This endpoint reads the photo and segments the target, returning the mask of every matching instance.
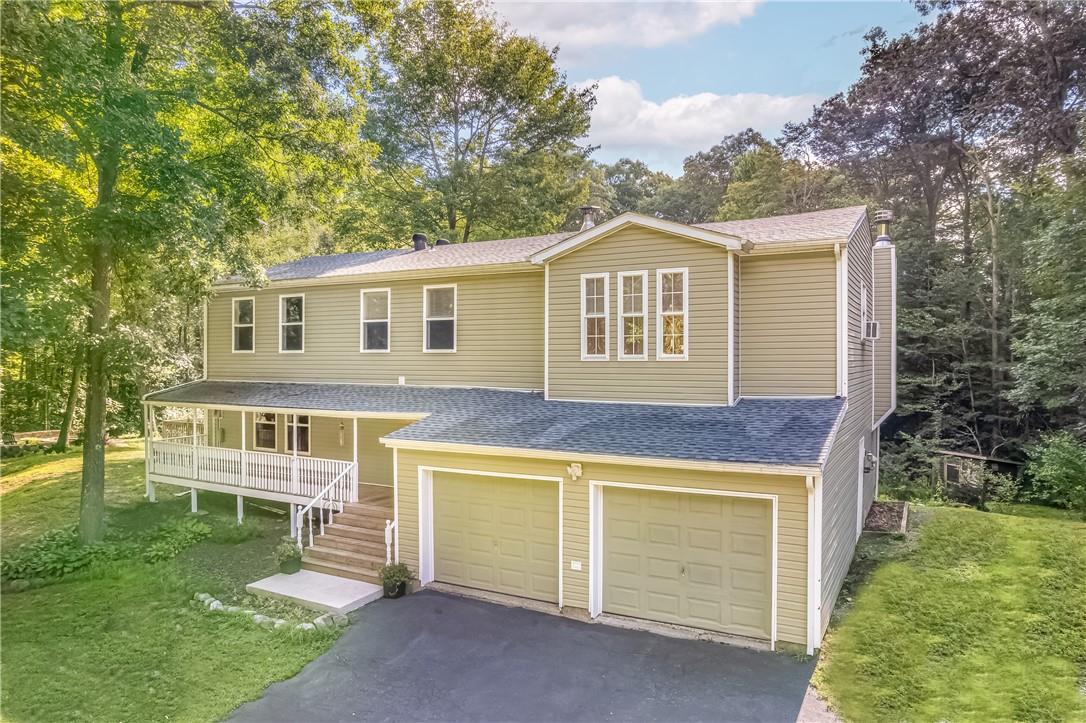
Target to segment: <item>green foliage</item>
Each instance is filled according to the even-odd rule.
[[[288,537],[284,537],[275,548],[273,554],[277,563],[288,562],[302,558],[302,551],[294,538]]]
[[[403,563],[394,563],[381,567],[378,573],[383,585],[390,587],[398,586],[399,584],[409,582],[414,576],[409,567]]]
[[[1079,720],[1086,712],[1078,687],[1086,666],[1086,525],[1051,520],[1018,518],[957,509],[916,509],[910,518],[924,520],[909,542],[894,546],[858,590],[853,605],[835,620],[825,640],[816,682],[845,720],[870,721],[933,720]],[[856,554],[861,559],[871,545],[886,546],[884,540],[864,538]]]
[[[237,525],[230,520],[222,524],[214,525],[209,541],[219,544],[238,544],[259,537],[263,532],[262,528],[251,521],[247,521]]]
[[[1033,481],[1033,493],[1036,498],[1048,503],[1076,511],[1086,520],[1086,445],[1068,432],[1059,432],[1046,436],[1040,445],[1031,450],[1027,472]]]
[[[588,188],[580,178],[587,149],[578,143],[588,130],[589,113],[594,102],[593,89],[574,90],[556,66],[555,56],[534,39],[518,35],[492,17],[480,3],[457,0],[406,3],[396,15],[390,31],[370,60],[375,82],[366,136],[380,145],[382,152],[376,161],[385,179],[375,183],[378,194],[388,194],[389,202],[378,200],[370,205],[378,218],[393,216],[384,226],[403,228],[404,216],[396,207],[410,208],[414,218],[425,222],[416,229],[451,235],[454,241],[467,241],[479,236],[525,235],[555,229]]]
[[[53,530],[5,555],[0,563],[0,577],[6,580],[36,578],[57,579],[104,562],[138,558],[151,564],[171,559],[188,547],[211,534],[211,526],[195,518],[182,518],[164,522],[148,532],[137,535],[114,533],[102,541],[90,544],[81,544],[76,528],[64,528]]]

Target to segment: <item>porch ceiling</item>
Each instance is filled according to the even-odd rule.
[[[488,389],[339,384],[202,381],[147,395],[148,403],[245,409],[270,409],[342,416],[416,417],[420,419],[387,436],[396,440],[575,453],[701,461],[793,465],[818,465],[822,451],[836,425],[844,399],[743,399],[737,405],[704,407],[580,402],[544,400],[542,394]]]

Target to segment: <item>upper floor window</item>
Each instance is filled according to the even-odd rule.
[[[234,298],[232,304],[232,320],[233,352],[254,352],[255,322],[254,297]]]
[[[390,348],[390,289],[361,290],[361,352],[388,352]]]
[[[288,452],[293,452],[295,437],[297,440],[298,454],[306,455],[310,454],[310,419],[309,415],[300,415],[288,414],[286,417],[286,448]]]
[[[280,299],[280,335],[279,352],[304,352],[304,295],[282,295]]]
[[[261,413],[254,413],[254,426],[253,445],[254,449],[261,450],[276,451],[277,445],[277,419],[276,414],[260,412]]]
[[[608,332],[609,324],[609,274],[586,274],[581,276],[581,360],[606,360],[609,356]]]
[[[657,360],[681,360],[688,358],[688,269],[657,269]]]
[[[456,352],[456,285],[445,285],[441,286],[424,286],[424,352]]]
[[[645,331],[647,323],[647,271],[618,273],[619,291],[620,339],[619,359],[646,359]]]

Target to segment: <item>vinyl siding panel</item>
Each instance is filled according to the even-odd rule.
[[[835,258],[831,252],[743,257],[740,278],[742,320],[739,329],[741,353],[738,363],[742,395],[833,395],[836,391],[835,367],[836,363]]]
[[[857,497],[859,466],[859,449],[862,440],[867,451],[875,451],[870,445],[872,422],[872,344],[861,340],[860,320],[861,286],[865,283],[871,289],[871,239],[865,224],[850,239],[847,255],[848,301],[847,325],[848,333],[848,388],[846,409],[824,467],[822,501],[822,631],[826,628],[836,599],[851,562],[856,542]],[[865,474],[863,504],[864,515],[873,496],[875,473]],[[870,315],[871,295],[869,291],[868,302]]]
[[[286,291],[278,288],[221,293],[208,304],[208,379],[239,380],[396,384],[401,374],[408,385],[471,386],[538,390],[543,388],[543,271],[535,271],[486,276],[466,276],[437,280],[410,280],[310,286]],[[423,353],[423,285],[457,284],[456,353]],[[391,288],[390,353],[360,353],[360,288]],[[305,293],[304,353],[278,353],[278,306],[281,293]],[[231,317],[233,297],[255,296],[255,353],[233,353]]]
[[[589,480],[634,483],[665,486],[765,493],[778,495],[778,638],[783,641],[806,645],[807,535],[807,497],[804,477],[718,473],[624,465],[583,463],[583,476],[572,482],[567,475],[564,462],[523,458],[421,451],[403,449],[398,452],[399,542],[400,559],[417,572],[419,568],[419,466],[429,466],[502,473],[528,474],[563,478],[563,541],[562,558],[564,606],[587,610],[589,597]],[[571,561],[581,561],[582,569],[576,572],[570,568]]]
[[[873,248],[874,272],[874,320],[880,321],[880,337],[875,343],[874,357],[875,365],[875,419],[880,419],[897,405],[893,389],[896,372],[894,365],[894,349],[893,340],[896,333],[894,307],[896,303],[895,248],[891,246]]]
[[[555,399],[711,404],[727,404],[727,250],[643,228],[626,228],[601,239],[549,263],[549,397]],[[656,272],[657,268],[688,268],[688,360],[656,361]],[[617,273],[626,271],[648,271],[648,316],[646,326],[647,360],[618,360],[620,338]],[[605,361],[581,361],[581,274],[606,272],[609,276],[609,359]]]

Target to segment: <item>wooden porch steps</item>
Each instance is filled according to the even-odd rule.
[[[334,523],[325,526],[325,534],[313,537],[314,544],[303,551],[302,569],[379,584],[378,571],[385,563],[386,551],[384,536],[385,521],[393,518],[393,508],[381,504],[359,503],[344,504],[343,512],[334,515]]]

